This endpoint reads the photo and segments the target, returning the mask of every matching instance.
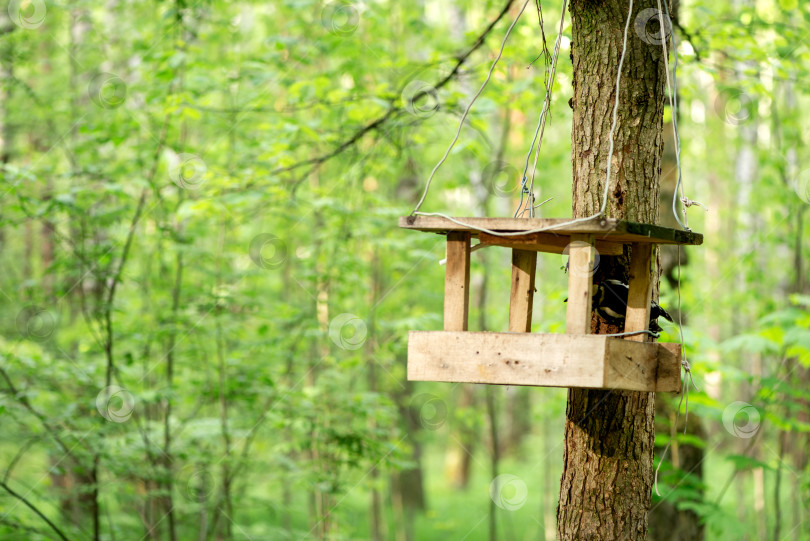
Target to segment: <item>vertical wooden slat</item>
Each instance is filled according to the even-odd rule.
[[[470,258],[471,236],[469,232],[448,232],[447,237],[447,252],[444,305],[444,331],[468,331],[469,292],[470,272]]]
[[[510,302],[509,327],[509,332],[531,332],[533,301],[533,296],[535,289],[535,277],[537,257],[537,252],[517,249],[512,249],[512,276]]]
[[[633,332],[648,329],[652,288],[652,262],[653,244],[634,243],[632,247],[629,277],[629,290],[625,326],[625,332]],[[650,335],[644,334],[625,337],[626,339],[641,342],[648,341]]]
[[[569,247],[569,285],[566,324],[566,333],[571,334],[586,334],[590,333],[592,296],[591,289],[593,276],[591,271],[594,261],[594,235],[571,235],[571,243]]]

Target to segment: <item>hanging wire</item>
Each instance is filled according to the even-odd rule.
[[[541,40],[542,46],[540,54],[530,62],[526,69],[529,69],[542,56],[544,59],[544,83],[548,78],[550,73],[551,55],[548,50],[546,37],[544,29],[544,19],[542,11],[542,5],[541,0],[536,0],[536,5],[539,25],[541,32]],[[534,199],[534,194],[529,192],[529,190],[526,186],[526,168],[524,168],[521,183],[519,205],[512,217],[518,217],[522,216],[522,212],[518,214],[523,206],[524,202],[524,196],[529,195],[530,199]],[[529,206],[534,206],[533,201],[529,201]],[[528,165],[528,155],[527,157],[527,167]],[[535,133],[535,141],[537,136]],[[532,145],[535,143],[533,139]]]
[[[543,16],[541,0],[536,0],[536,4],[539,27],[541,31],[542,48],[540,54],[533,60],[529,64],[528,69],[542,56],[544,59],[544,66],[545,64],[544,72],[547,77],[550,67],[551,54],[549,52],[547,46],[547,42],[544,30],[544,18]]]
[[[544,130],[549,109],[552,90],[556,72],[564,25],[567,0],[563,0],[561,11],[561,16],[558,34],[553,52],[550,71],[546,75],[544,83],[546,94],[532,142],[527,153],[521,184],[521,196],[518,208],[515,212],[514,217],[521,217],[528,209],[530,217],[534,217],[534,181],[540,149],[543,139]],[[530,184],[527,188],[527,175],[530,158],[536,142],[537,144]],[[526,208],[523,209],[524,204],[523,200],[524,194],[528,194]]]
[[[412,212],[411,217],[418,215],[441,217],[468,229],[486,233],[495,236],[503,237],[532,234],[556,229],[565,228],[571,225],[587,222],[604,216],[607,205],[607,196],[609,192],[611,164],[613,149],[613,136],[616,127],[621,75],[621,70],[626,55],[628,31],[633,10],[633,0],[629,0],[628,14],[624,30],[621,55],[617,72],[615,103],[610,132],[610,146],[608,160],[607,172],[602,205],[599,211],[592,215],[552,225],[525,231],[513,232],[497,232],[468,224],[442,213],[427,213],[418,211],[425,199],[431,182],[438,168],[445,162],[450,151],[458,139],[464,119],[476,99],[488,82],[495,65],[500,58],[508,36],[527,4],[528,0],[508,30],[503,42],[498,56],[492,66],[486,80],[479,90],[466,110],[456,136],[444,156],[432,171],[421,198]]]
[[[647,334],[652,337],[656,339],[660,337],[659,333],[649,330],[645,330],[626,332],[606,334],[601,334],[598,336],[617,337],[630,336],[642,334]]]
[[[428,179],[423,193],[419,201],[411,214],[412,216],[416,214],[426,198],[430,185],[437,171],[445,162],[458,140],[465,121],[473,105],[491,79],[492,74],[494,69],[500,60],[507,41],[510,34],[526,8],[530,0],[525,0],[520,11],[512,22],[506,32],[502,42],[497,56],[493,62],[487,74],[486,78],[466,108],[459,123],[458,129],[454,138],[443,156],[433,169]]]
[[[690,365],[687,358],[682,325],[681,294],[681,246],[677,245],[678,263],[677,267],[678,271],[677,291],[678,297],[678,323],[682,356],[681,364],[685,374],[683,379],[685,388],[678,405],[674,426],[676,430],[680,415],[681,407],[685,402],[685,409],[684,434],[686,433],[688,425],[688,409],[689,383],[699,392],[699,388],[695,384]],[[654,478],[654,486],[656,495],[661,496],[658,490],[658,476],[660,468],[672,443],[673,437],[671,433],[655,471]]]
[[[665,0],[663,11],[661,0],[657,0],[659,15],[659,32],[662,38],[663,55],[672,121],[676,150],[677,180],[675,189],[673,193],[672,208],[673,215],[678,224],[685,230],[690,231],[686,210],[686,197],[684,193],[680,160],[681,144],[678,128],[677,66],[678,58],[677,48],[667,2]],[[670,78],[667,45],[671,38],[672,43],[673,61],[672,82]],[[684,222],[682,223],[676,208],[676,203],[679,198],[679,191]],[[665,35],[669,28],[669,38]]]
[[[680,157],[681,144],[677,124],[677,51],[668,6],[665,0],[663,10],[661,0],[657,0],[659,16],[659,30],[662,34],[662,41],[663,55],[676,149],[677,182],[673,195],[672,209],[673,215],[680,226],[690,232],[685,207],[700,203],[690,201],[685,195],[682,180]],[[686,352],[682,321],[681,298],[681,246],[677,245],[677,251],[678,257],[677,262],[678,278],[677,285],[678,307],[678,322],[680,342],[682,357],[681,366],[684,371],[683,377],[685,390],[681,397],[676,411],[675,426],[676,430],[680,415],[681,407],[685,401],[684,424],[684,433],[686,433],[688,422],[688,408],[689,384],[691,383],[695,390],[699,390],[694,380]],[[663,451],[654,475],[654,486],[656,494],[660,496],[658,489],[658,476],[660,468],[672,443],[674,434],[671,434]],[[673,63],[672,82],[670,76],[667,45],[669,40],[665,35],[668,28],[672,39]],[[677,200],[680,191],[684,224],[680,221],[676,207]]]
[[[675,209],[675,203],[680,188],[682,205],[686,206],[686,200],[695,205],[700,203],[691,202],[683,193],[683,186],[681,180],[680,150],[681,146],[677,125],[677,81],[676,77],[677,61],[677,49],[674,39],[674,34],[671,30],[672,26],[666,1],[662,10],[662,0],[657,0],[659,16],[659,31],[663,37],[662,41],[663,57],[673,124],[673,128],[676,144],[676,161],[678,173],[678,179],[673,199],[673,216],[684,229],[689,230],[688,225],[682,224],[678,218],[678,214]],[[682,363],[687,375],[691,379],[691,372],[689,364],[686,358],[680,310],[681,306],[681,258],[680,245],[678,245],[678,309],[679,327],[683,359]],[[668,67],[668,54],[667,45],[669,40],[665,35],[668,27],[672,41],[672,48],[674,60],[673,66],[672,83],[670,79],[670,75]],[[681,208],[686,222],[686,216],[685,207]],[[688,383],[687,385],[687,409],[688,407]]]
[[[628,30],[632,13],[633,4],[633,0],[629,1],[629,11],[624,32],[622,52],[619,63],[616,84],[616,89],[611,128],[609,134],[609,149],[607,157],[607,167],[605,185],[602,204],[598,214],[603,215],[607,207],[608,189],[610,182],[610,177],[612,166],[612,160],[614,148],[614,135],[617,119],[619,99],[621,71],[625,55],[627,40]]]

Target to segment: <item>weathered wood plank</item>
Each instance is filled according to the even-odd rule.
[[[538,233],[514,237],[501,237],[479,232],[478,236],[481,244],[507,247],[538,252],[562,254],[571,241],[570,235],[563,236],[550,233]],[[623,244],[618,242],[602,241],[597,239],[595,244],[597,251],[600,255],[614,256],[623,254]]]
[[[666,343],[662,344],[650,344],[662,347],[648,349],[642,354],[632,341],[616,339],[608,341],[607,364],[605,376],[605,388],[619,388],[629,390],[671,392],[680,392],[680,349],[679,344]]]
[[[469,232],[452,232],[447,234],[447,250],[444,303],[444,330],[449,331],[466,331],[468,327],[469,297],[471,236]]]
[[[670,392],[681,393],[681,373],[682,351],[680,343],[657,343],[667,351],[661,353],[659,357],[659,362],[656,391],[661,392]]]
[[[680,230],[649,224],[642,224],[608,218],[599,218],[560,227],[571,220],[567,218],[559,219],[529,218],[460,217],[455,219],[471,226],[499,232],[517,232],[552,227],[553,233],[563,237],[575,234],[593,234],[598,239],[608,239],[613,242],[628,243],[678,244],[697,245],[702,244],[703,236],[698,233]],[[399,218],[399,227],[431,232],[444,233],[451,231],[466,231],[477,237],[479,231],[470,227],[458,224],[446,218],[437,216],[408,216]]]
[[[531,332],[533,301],[533,296],[535,289],[535,280],[537,256],[538,252],[512,249],[512,275],[510,301],[509,326],[509,332]]]
[[[626,340],[615,340],[608,343],[607,362],[605,377],[605,387],[610,388],[620,388],[630,390],[653,390],[657,387],[656,382],[656,377],[658,370],[658,350],[651,348],[639,351],[636,347],[637,343]]]
[[[433,381],[562,387],[574,387],[652,391],[678,391],[680,383],[678,369],[680,358],[668,347],[676,344],[639,343],[597,335],[570,335],[522,333],[411,331],[409,335],[408,358],[408,379],[414,381]]]
[[[590,333],[593,273],[589,270],[593,269],[594,259],[593,235],[571,235],[571,243],[569,247],[569,280],[566,322],[566,334],[586,334]]]
[[[624,332],[634,332],[647,329],[649,325],[651,296],[653,283],[651,278],[652,272],[652,265],[653,245],[649,244],[636,243],[632,245],[629,275],[629,289]],[[649,335],[644,334],[625,337],[628,340],[644,342],[649,340]]]

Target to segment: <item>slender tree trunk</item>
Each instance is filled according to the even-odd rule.
[[[382,282],[383,278],[382,267],[378,253],[378,249],[375,245],[372,249],[370,265],[371,269],[371,283],[369,301],[370,308],[367,325],[368,329],[367,340],[365,344],[365,350],[367,357],[368,372],[367,376],[368,386],[371,393],[377,393],[377,384],[376,361],[374,357],[374,349],[376,341],[376,308],[383,286]],[[370,523],[371,541],[382,541],[385,537],[384,533],[385,525],[382,513],[382,503],[378,483],[380,475],[376,466],[372,466],[370,474],[371,480]],[[372,429],[376,428],[376,421],[371,419]]]
[[[417,513],[426,509],[427,505],[426,501],[422,461],[423,449],[422,438],[420,432],[423,428],[418,406],[413,403],[413,392],[414,386],[413,382],[406,381],[402,392],[391,393],[392,398],[397,405],[411,451],[409,459],[414,465],[412,468],[400,470],[392,475],[392,495],[395,517],[398,517],[397,540],[413,541],[414,519]],[[397,363],[406,363],[404,355],[397,358]]]
[[[14,58],[14,41],[10,36],[0,42],[0,166],[10,163],[14,146],[14,131],[12,122],[10,118],[10,110],[9,103],[13,96]],[[6,34],[14,31],[14,25],[6,10],[0,14],[0,34]],[[5,229],[0,227],[0,251],[5,248]]]
[[[798,148],[801,143],[801,138],[796,126],[787,127],[780,120],[778,101],[774,100],[773,106],[774,132],[777,136],[778,150],[784,153],[786,161],[782,174],[782,180],[786,188],[791,188],[791,179],[796,179],[800,171],[799,153]],[[807,279],[804,272],[803,245],[803,215],[809,206],[797,199],[793,208],[789,210],[796,222],[792,227],[793,233],[788,241],[792,256],[794,275],[787,289],[791,293],[807,293]],[[786,453],[791,456],[794,468],[798,471],[804,471],[807,466],[809,436],[800,432],[786,434],[779,432],[785,437]],[[802,476],[793,476],[791,491],[793,495],[791,514],[793,523],[784,525],[796,538],[802,539],[804,522],[801,510],[807,508],[807,498],[794,496],[803,494],[800,488]],[[793,81],[787,80],[783,82],[785,118],[801,118]],[[810,371],[795,365],[796,359],[789,359],[788,374],[792,374],[795,388],[807,388]],[[810,400],[800,400],[802,407],[794,415],[799,422],[807,423],[810,419]],[[778,487],[775,491],[776,506],[778,511]]]
[[[166,385],[167,395],[164,400],[163,437],[163,446],[161,460],[163,474],[160,484],[164,494],[161,498],[164,516],[166,516],[169,536],[170,541],[177,541],[176,521],[173,496],[174,478],[174,462],[171,420],[173,403],[173,381],[175,369],[175,359],[178,331],[179,310],[184,277],[184,264],[183,251],[175,245],[175,274],[172,289],[171,324],[167,342],[166,358]],[[185,123],[181,123],[180,130],[178,148],[184,149],[187,135]],[[182,205],[184,198],[182,190],[179,190],[177,209]],[[183,224],[177,223],[176,229],[178,236],[182,235]],[[183,85],[183,75],[181,70],[178,84]]]
[[[547,541],[553,541],[556,537],[556,531],[554,521],[554,507],[553,486],[556,479],[552,479],[552,461],[547,459],[543,461],[543,495],[540,516],[542,531],[542,535],[538,537]],[[547,458],[553,453],[552,446],[556,447],[558,435],[551,433],[556,430],[553,428],[552,423],[543,423],[542,432],[542,443],[541,450]]]
[[[487,415],[489,422],[491,447],[490,468],[490,476],[494,481],[498,476],[500,458],[499,451],[499,440],[497,416],[497,412],[493,386],[489,385],[485,388]],[[497,541],[497,506],[494,498],[490,498],[489,513],[489,541]]]
[[[219,391],[220,427],[224,455],[220,467],[221,490],[220,501],[217,511],[218,515],[225,514],[225,520],[221,520],[221,532],[216,532],[216,539],[232,539],[232,526],[235,522],[232,495],[232,489],[233,475],[231,470],[232,452],[232,441],[229,424],[229,409],[227,385],[226,341],[222,327],[221,319],[223,315],[222,309],[217,306],[215,318],[217,359],[218,365]],[[226,229],[226,224],[221,222],[219,235],[218,250],[219,254],[223,254]],[[218,287],[222,287],[222,256],[218,260],[217,279]]]
[[[79,78],[81,66],[77,60],[87,32],[91,30],[89,25],[87,12],[81,8],[75,8],[70,11],[70,21],[68,51],[70,59],[69,63],[70,115],[71,128],[69,132],[68,157],[71,163],[72,175],[77,176],[76,165],[71,148],[78,143],[80,109]],[[66,474],[73,476],[71,483],[75,483],[77,487],[79,508],[77,515],[84,522],[89,514],[92,524],[94,541],[101,540],[101,515],[99,479],[101,463],[99,451],[95,449],[90,467],[83,464],[78,465],[73,472]],[[55,230],[53,225],[47,220],[43,220],[43,240],[52,238]],[[52,240],[46,240],[47,247],[43,246],[43,257],[49,264],[53,257]],[[52,181],[47,179],[43,199],[49,199],[53,188]],[[112,358],[112,337],[110,333],[107,343],[108,360]],[[109,367],[106,385],[109,388],[110,371]],[[110,367],[112,361],[107,362]],[[46,282],[50,284],[50,278]]]
[[[671,439],[671,447],[668,459],[679,472],[677,479],[681,486],[702,493],[702,488],[691,479],[699,480],[703,478],[703,464],[705,457],[704,449],[699,446],[677,443],[676,434],[684,432],[685,417],[682,413],[675,426],[676,414],[670,404],[656,396],[656,419],[668,418],[668,422],[659,426],[661,433],[669,432]],[[676,502],[662,500],[655,504],[649,515],[649,541],[701,541],[705,538],[704,526],[696,512],[690,509],[680,509]],[[690,411],[685,432],[703,441],[706,437],[700,417]],[[655,453],[660,454],[664,447],[655,447]],[[682,479],[688,473],[689,479]],[[662,491],[662,495],[666,498],[667,494]],[[662,480],[659,476],[659,487]]]
[[[319,328],[323,336],[327,336],[330,322],[329,305],[330,286],[328,269],[321,263],[323,245],[316,232],[324,227],[324,220],[321,212],[314,212],[313,235],[316,239],[314,243],[313,256],[316,271],[315,288],[317,295],[314,305],[315,314]],[[332,507],[330,492],[313,484],[310,496],[311,531],[320,539],[328,539],[333,532],[333,518],[330,511]],[[318,420],[312,427],[310,434],[310,446],[308,450],[308,458],[316,476],[325,478],[331,476],[329,450],[323,443],[323,435],[329,428],[327,421]],[[329,354],[328,345],[322,342],[313,341],[307,378],[308,385],[315,386],[319,375],[319,361]],[[317,189],[319,179],[314,176],[313,185]]]
[[[14,60],[14,41],[9,37],[0,42],[0,164],[6,164],[10,162],[13,148],[14,132],[12,123],[10,119],[10,111],[9,104],[13,94]],[[3,11],[0,15],[0,33],[5,34],[14,31],[14,25],[7,12]]]
[[[164,494],[162,498],[163,508],[167,521],[170,541],[177,541],[173,497],[173,460],[171,423],[172,407],[172,396],[178,315],[180,304],[180,299],[183,277],[183,259],[182,252],[178,251],[176,258],[176,266],[175,279],[172,292],[172,324],[167,346],[166,361],[166,382],[167,396],[165,400],[165,409],[163,423],[163,445],[161,461],[161,466],[163,470],[161,483]]]
[[[613,104],[618,97],[618,113],[607,216],[649,223],[657,223],[665,78],[662,48],[639,39],[634,33],[633,22],[640,11],[655,6],[655,0],[635,2],[629,29],[619,97],[614,90],[628,10],[627,0],[572,0],[571,5],[573,35],[572,54],[574,81],[572,146],[573,176],[573,209],[575,217],[587,216],[599,211],[605,179]],[[653,479],[654,393],[638,392],[571,389],[568,394],[564,458],[558,513],[558,535],[560,539],[645,540]],[[627,272],[627,257],[603,258],[597,276],[624,278]],[[604,332],[609,328],[594,317],[592,332]]]
[[[750,103],[750,99],[744,91],[736,96],[738,103],[732,103],[726,113],[726,121],[736,127],[737,141],[735,162],[736,211],[730,214],[736,221],[733,243],[736,248],[735,257],[741,258],[748,254],[756,254],[755,232],[760,228],[758,215],[751,210],[751,200],[757,173],[758,122]],[[738,517],[743,524],[753,519],[756,527],[755,539],[765,539],[767,534],[765,490],[765,475],[762,467],[754,467],[751,471],[753,486],[753,494],[748,490],[746,475],[738,475],[736,479],[738,494]],[[761,356],[741,351],[741,362],[743,371],[754,376],[753,384],[743,383],[742,396],[753,396],[758,388],[757,380],[763,376]],[[759,281],[735,280],[732,285],[734,295],[753,294],[761,297]],[[732,82],[740,86],[749,76],[748,71],[756,68],[756,62],[736,61]],[[734,310],[733,318],[740,332],[751,327],[756,316],[747,310]],[[733,0],[734,11],[754,10],[756,3],[752,0]],[[760,439],[755,439],[749,453],[756,460],[761,458]],[[762,260],[756,256],[753,261],[756,273],[761,268]],[[748,442],[739,441],[741,448],[748,447]],[[753,514],[748,498],[753,496]]]

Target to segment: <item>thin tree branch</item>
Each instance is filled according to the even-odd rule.
[[[9,519],[0,517],[0,525],[8,526],[16,531],[31,533],[39,535],[47,538],[47,534],[41,529],[25,525],[21,523],[9,520]]]
[[[387,110],[385,114],[370,122],[358,130],[345,141],[333,150],[323,155],[308,159],[289,166],[278,168],[270,172],[270,174],[278,174],[291,171],[309,165],[319,166],[334,157],[340,154],[355,144],[368,133],[377,129],[402,109],[398,106],[393,106]]]
[[[345,141],[330,152],[313,158],[307,159],[289,166],[282,167],[272,170],[269,174],[279,174],[292,171],[310,165],[317,167],[340,154],[350,147],[354,145],[367,134],[378,129],[395,115],[403,110],[403,106],[393,105],[382,115],[371,121],[359,129]],[[503,8],[497,16],[478,37],[470,48],[456,58],[456,63],[450,72],[433,85],[432,90],[437,91],[446,85],[458,75],[461,67],[471,55],[483,45],[487,36],[497,24],[508,12],[514,0],[507,0]],[[413,101],[427,94],[426,90],[412,97]]]
[[[19,461],[33,444],[34,443],[39,440],[38,436],[28,440],[20,447],[15,455],[10,462],[3,477],[2,482],[8,482],[10,476],[14,468]]]
[[[16,492],[7,485],[5,481],[0,481],[0,486],[13,497],[19,500],[46,522],[55,533],[64,541],[70,541],[61,530],[45,515],[36,507],[22,495]]]
[[[367,101],[380,98],[375,95],[365,95],[363,96],[351,96],[341,99],[333,101],[321,101],[315,100],[296,106],[285,107],[281,109],[277,109],[273,107],[255,107],[249,108],[204,106],[184,101],[183,106],[200,111],[222,114],[247,114],[251,113],[272,114],[291,114],[297,112],[308,110],[318,107],[329,107],[338,106],[345,103],[353,103],[361,101]]]
[[[695,54],[696,61],[700,62],[702,58],[700,51],[697,47],[695,43],[695,37],[699,37],[699,33],[695,32],[694,35],[687,30],[682,26],[678,20],[672,21],[673,26],[679,30],[686,40],[688,42],[689,42]]]
[[[113,305],[117,287],[121,280],[122,273],[128,258],[135,232],[144,208],[148,189],[144,188],[141,193],[135,213],[132,218],[117,269],[112,279],[107,296],[103,317],[105,321],[106,331],[105,351],[107,363],[105,382],[108,388],[111,384],[114,367],[113,344],[114,337],[112,317]],[[160,155],[166,138],[169,116],[167,115],[164,119],[159,140],[155,150],[153,163],[147,181],[152,184],[157,171]]]
[[[49,434],[56,442],[66,455],[76,459],[76,457],[58,435],[56,429],[50,425],[43,414],[34,408],[26,396],[20,393],[11,380],[7,372],[0,366],[0,374],[5,381],[10,391],[22,406],[39,420]]]

